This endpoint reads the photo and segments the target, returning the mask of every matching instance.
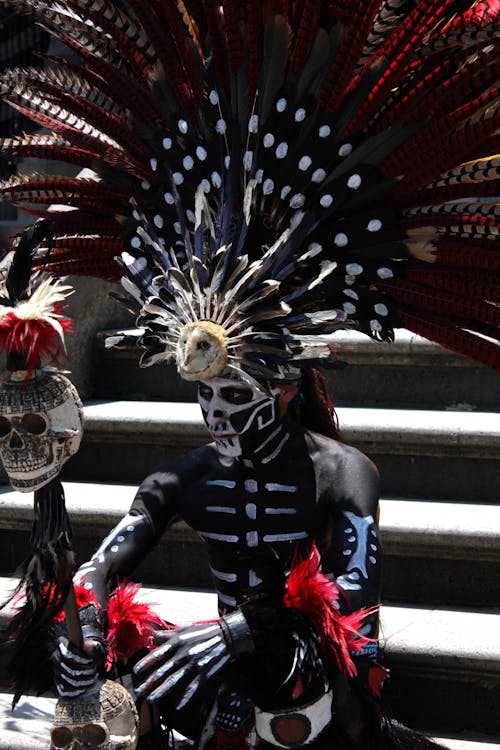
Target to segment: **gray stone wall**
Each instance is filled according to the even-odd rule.
[[[129,327],[134,325],[133,318],[127,310],[109,295],[110,290],[118,287],[95,278],[69,276],[68,281],[75,289],[75,293],[68,299],[68,315],[72,319],[74,331],[66,336],[68,355],[66,367],[70,372],[68,376],[77,388],[83,400],[94,397],[94,376],[96,364],[96,333],[101,330],[119,327]]]

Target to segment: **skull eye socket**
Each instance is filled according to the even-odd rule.
[[[209,400],[213,395],[213,389],[208,386],[202,383],[200,383],[198,387],[198,393],[200,397],[206,400]]]
[[[28,413],[22,416],[21,423],[24,431],[30,434],[35,435],[41,435],[46,429],[47,423],[44,417],[38,414],[32,413]]]
[[[251,402],[253,397],[253,393],[251,389],[247,388],[227,387],[221,388],[221,394],[224,399],[229,403],[236,405],[245,404]]]
[[[106,730],[101,726],[97,724],[88,724],[83,727],[82,734],[82,739],[86,742],[93,746],[98,746],[103,743],[106,739]]]
[[[2,437],[6,437],[11,431],[12,427],[11,423],[9,419],[3,416],[0,416],[0,438]]]
[[[58,727],[54,727],[51,732],[51,741],[53,746],[57,748],[65,748],[72,742],[73,738],[73,734],[71,730],[67,727],[60,726]]]

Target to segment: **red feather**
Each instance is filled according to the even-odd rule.
[[[455,112],[435,120],[425,128],[419,131],[417,135],[391,154],[385,165],[386,174],[388,174],[392,164],[393,166],[392,175],[396,176],[405,172],[410,175],[420,170],[411,167],[415,161],[415,153],[419,154],[420,162],[427,170],[427,174],[436,174],[435,159],[441,157],[443,161],[442,172],[446,168],[451,168],[457,164],[455,154],[449,152],[449,143],[454,137],[458,126],[465,122],[470,114],[466,106]],[[484,98],[487,105],[489,97],[495,98],[499,92],[495,89]],[[494,118],[491,130],[495,129]],[[410,178],[409,182],[414,182]]]
[[[446,267],[442,270],[438,268],[423,268],[421,266],[409,268],[406,278],[410,281],[432,288],[437,288],[459,295],[468,296],[472,299],[479,300],[483,299],[496,304],[500,303],[500,277],[490,270],[486,271],[469,269],[464,272]]]
[[[494,51],[478,51],[477,59],[453,73],[463,57],[463,50],[448,53],[446,59],[439,59],[437,65],[431,61],[421,66],[419,71],[414,71],[406,92],[400,86],[397,102],[391,102],[377,122],[377,130],[389,126],[401,118],[409,122],[417,120],[422,111],[441,115],[451,111],[462,104],[467,98],[472,99],[498,80],[498,64]]]
[[[260,70],[260,63],[262,47],[262,29],[260,23],[259,9],[256,6],[256,2],[249,2],[246,7],[247,27],[248,63],[249,77],[249,91],[250,97],[252,100],[257,90]]]
[[[166,622],[156,614],[151,605],[138,600],[140,584],[129,583],[119,585],[114,591],[109,601],[107,614],[108,624],[108,631],[107,635],[108,651],[106,666],[108,670],[114,662],[127,662],[133,654],[145,648],[151,648],[153,644],[153,634],[155,625],[165,629],[175,627]]]
[[[130,0],[130,5],[147,36],[150,43],[153,47],[160,63],[167,76],[169,84],[174,92],[180,107],[186,113],[196,115],[188,85],[190,81],[185,80],[184,72],[179,64],[179,54],[175,47],[175,41],[179,44],[180,40],[173,40],[169,29],[162,24],[156,12],[153,4],[148,4],[138,0]]]
[[[340,613],[339,596],[343,593],[339,586],[322,573],[320,565],[320,554],[314,543],[307,558],[293,563],[288,580],[286,593],[283,601],[286,606],[299,612],[311,622],[320,638],[321,648],[325,657],[332,660],[340,671],[351,677],[356,676],[357,670],[350,652],[360,653],[364,645],[372,641],[358,632],[366,617],[378,611],[378,607],[358,610],[346,615]]]
[[[132,38],[129,33],[132,28],[129,24],[126,28],[119,28],[116,22],[117,16],[112,20],[108,19],[103,13],[93,12],[86,9],[89,19],[91,19],[114,39],[121,52],[134,69],[138,76],[146,82],[147,76],[154,63],[140,47],[138,43],[139,37],[136,29],[134,30]],[[126,16],[121,16],[122,21]]]
[[[400,311],[403,311],[403,303],[405,311],[411,314],[415,312],[425,318],[432,317],[438,308],[440,317],[447,318],[454,321],[456,325],[473,330],[477,324],[482,323],[488,326],[500,326],[500,310],[497,306],[485,304],[478,300],[460,295],[455,295],[440,288],[431,289],[406,280],[396,279],[377,284],[378,288],[384,291],[387,296],[401,305]]]
[[[378,81],[373,87],[369,95],[345,131],[346,138],[367,126],[373,116],[377,115],[377,110],[382,106],[390,91],[404,70],[408,68],[417,57],[417,52],[427,31],[437,26],[455,0],[446,0],[438,4],[435,0],[428,2],[422,2],[407,15],[399,26],[376,53],[376,59],[386,59],[390,61]],[[366,68],[366,72],[370,72],[370,63]]]
[[[155,9],[161,22],[169,31],[173,58],[176,62],[176,72],[179,64],[181,68],[180,73],[183,84],[183,91],[188,93],[189,99],[185,112],[196,119],[198,114],[197,110],[203,106],[203,83],[200,77],[197,62],[197,54],[194,50],[192,43],[191,31],[185,24],[178,7],[169,0],[156,0]]]
[[[474,28],[482,29],[487,23],[491,23],[494,30],[498,28],[496,25],[500,12],[500,4],[499,0],[486,0],[478,3],[472,8],[466,11],[451,22],[450,29],[456,32],[459,30],[465,31]]]
[[[78,584],[73,584],[75,599],[78,610],[92,603],[99,607],[92,591]],[[17,611],[22,609],[26,600],[26,591],[24,588],[15,594],[11,602],[14,609]],[[55,603],[56,587],[53,585],[46,584],[43,588],[44,595],[47,594],[47,605],[49,606]],[[61,609],[53,618],[53,622],[61,622],[65,620],[65,613],[63,607],[63,601],[60,602]]]
[[[359,8],[354,10],[343,39],[320,96],[320,106],[330,112],[338,110],[348,91],[348,87],[356,69],[359,60],[359,56],[364,46],[374,18],[379,8],[379,1],[371,0]]]
[[[466,188],[464,188],[465,180],[461,182],[456,182],[453,184],[445,184],[435,187],[421,188],[412,192],[409,191],[405,193],[405,202],[401,205],[401,209],[407,209],[418,206],[433,204],[442,204],[448,201],[458,200],[463,198],[466,189],[468,196],[498,196],[498,190],[497,180],[492,177],[489,181],[481,180],[474,182],[468,182]]]
[[[313,0],[307,0],[304,4],[299,25],[296,32],[296,38],[292,58],[292,65],[295,76],[299,75],[305,60],[310,51],[317,31],[319,18],[321,10],[321,4]]]
[[[217,5],[213,0],[208,0],[205,4],[205,10],[208,30],[211,40],[214,65],[217,80],[222,88],[226,91],[229,89],[229,83],[227,67],[227,49],[225,39],[221,29],[220,16]]]
[[[156,614],[151,604],[137,600],[141,588],[140,584],[132,583],[121,583],[112,593],[109,599],[107,613],[107,620],[108,626],[106,638],[108,647],[108,652],[105,667],[108,672],[116,662],[127,662],[132,655],[145,648],[151,648],[153,644],[152,638],[155,625],[165,629],[176,627],[166,622]],[[79,610],[92,603],[100,610],[100,606],[95,598],[92,591],[79,584],[73,584],[77,608]],[[25,599],[25,591],[21,590],[14,599],[13,603],[16,609],[21,609]],[[61,611],[53,618],[53,622],[63,622],[67,616],[61,606]],[[55,586],[49,595],[48,602],[52,603],[55,593]],[[45,591],[50,587],[46,586]]]
[[[233,0],[221,0],[221,4],[223,9],[223,14],[225,34],[227,40],[228,54],[228,58],[230,66],[233,71],[237,71],[241,67],[243,60],[243,42],[240,30],[240,20],[238,3]]]
[[[73,145],[99,154],[103,160],[114,166],[120,167],[124,171],[143,179],[149,177],[149,167],[133,158],[131,154],[125,154],[121,149],[111,146],[105,142],[100,140],[97,136],[89,135],[57,119],[53,116],[15,102],[5,95],[5,100],[15,109],[41,126],[58,134],[70,141]]]
[[[468,242],[462,241],[459,243],[452,240],[446,239],[440,241],[437,246],[437,261],[444,266],[449,265],[459,268],[476,268],[500,272],[500,253],[489,248],[485,248],[481,242],[472,240]]]
[[[486,365],[492,369],[500,372],[500,347],[496,344],[452,325],[448,319],[437,320],[425,313],[409,313],[400,311],[399,315],[402,325],[422,336],[438,343],[454,352],[461,354],[469,358]]]
[[[98,217],[93,214],[78,210],[70,211],[62,211],[31,208],[23,205],[22,210],[33,216],[50,219],[57,222],[58,232],[63,235],[86,234],[100,235],[96,240],[100,240],[102,245],[107,239],[107,235],[118,239],[121,231],[119,222],[111,217]],[[22,234],[20,233],[9,235],[9,237],[13,238]],[[40,264],[35,262],[36,267],[40,267]],[[60,241],[58,237],[57,242]]]
[[[43,262],[43,269],[49,271],[55,275],[64,275],[71,274],[75,275],[92,276],[116,283],[120,280],[121,276],[120,269],[114,260],[105,259],[103,260],[90,258],[84,261],[79,260],[75,261],[68,260],[60,262]]]
[[[108,91],[116,101],[138,113],[145,119],[155,123],[161,121],[159,116],[149,95],[149,90],[142,86],[137,80],[104,59],[95,55],[83,47],[73,44],[73,48],[83,59],[85,67],[74,64],[74,68],[83,77],[90,80],[92,76],[101,81],[106,81],[100,87],[104,92]]]
[[[52,362],[57,363],[59,356],[64,353],[64,348],[59,335],[52,325],[43,319],[34,319],[28,320],[19,318],[14,311],[10,311],[0,317],[0,348],[8,354],[22,354],[28,371],[36,369],[44,358],[48,358]],[[71,331],[71,324],[69,320],[58,320],[65,332]]]

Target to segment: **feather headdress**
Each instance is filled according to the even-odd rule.
[[[376,339],[392,340],[394,327],[405,327],[494,368],[500,368],[498,332],[500,317],[498,230],[499,0],[424,0],[418,3],[369,0],[320,3],[310,0],[201,0],[108,2],[104,0],[6,0],[16,11],[26,12],[72,51],[69,59],[48,55],[43,66],[7,71],[0,84],[4,100],[51,132],[46,135],[5,139],[3,152],[92,167],[96,178],[28,175],[11,179],[0,188],[1,195],[44,217],[49,203],[65,204],[74,210],[49,211],[56,228],[51,257],[39,262],[57,273],[84,273],[115,279],[120,275],[113,258],[125,244],[121,267],[128,300],[144,330],[144,366],[161,359],[175,359],[183,378],[209,377],[225,370],[262,381],[287,376],[296,367],[333,364],[330,333],[352,325]]]

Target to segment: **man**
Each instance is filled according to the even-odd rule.
[[[369,703],[368,676],[376,655],[377,616],[371,613],[363,627],[364,647],[354,657],[358,676],[350,680],[321,653],[319,635],[306,618],[283,604],[288,574],[295,560],[306,558],[314,543],[320,551],[323,572],[336,581],[343,595],[338,603],[344,613],[378,603],[382,555],[377,531],[378,473],[370,461],[357,450],[324,435],[304,428],[297,420],[295,405],[305,397],[300,384],[282,382],[260,389],[235,378],[215,377],[199,382],[198,398],[205,421],[214,442],[158,467],[141,485],[129,512],[104,541],[90,562],[81,567],[77,579],[93,592],[105,612],[109,583],[130,573],[175,519],[183,518],[206,542],[221,618],[218,622],[156,633],[156,642],[161,644],[136,666],[138,697],[159,708],[165,722],[204,747],[215,731],[231,731],[243,746],[253,729],[253,705],[257,706],[257,734],[277,746],[289,746],[290,732],[298,732],[302,744],[342,737],[348,746],[377,746],[373,728],[378,718]],[[283,717],[291,710],[294,718],[273,727],[276,711]],[[212,709],[218,688],[218,705]],[[63,694],[66,673],[62,671]]]
[[[302,612],[289,592],[302,562],[315,558],[315,541],[325,572],[346,594],[338,600],[345,613],[378,601],[380,551],[374,519],[377,507],[377,473],[359,453],[336,442],[328,430],[309,430],[292,416],[293,383],[305,417],[310,407],[299,378],[316,367],[335,367],[331,333],[354,327],[377,340],[392,341],[395,327],[403,327],[498,369],[500,348],[493,332],[499,312],[492,304],[490,243],[498,238],[492,200],[495,117],[484,117],[495,93],[496,71],[493,64],[477,75],[478,60],[490,60],[492,35],[498,21],[498,4],[467,2],[400,4],[387,15],[385,2],[24,3],[49,32],[69,44],[75,56],[69,76],[66,61],[52,60],[49,73],[29,69],[6,75],[4,98],[55,132],[41,143],[15,139],[4,145],[18,153],[92,167],[99,180],[33,174],[11,181],[3,193],[17,202],[66,203],[74,210],[49,213],[57,225],[54,240],[38,254],[37,266],[58,273],[92,274],[117,281],[114,259],[120,249],[125,301],[143,331],[141,365],[176,360],[180,377],[201,382],[200,400],[214,443],[160,468],[142,485],[129,513],[80,575],[106,609],[107,587],[117,575],[127,575],[176,516],[183,516],[206,540],[220,602],[221,620],[198,629],[176,632],[138,666],[139,694],[158,706],[173,726],[195,703],[211,705],[218,689],[216,709],[190,713],[187,731],[203,747],[238,704],[240,714],[251,696],[257,735],[287,748],[320,742],[334,731],[336,743],[378,743],[376,699],[373,707],[374,670],[358,667],[358,679],[350,661],[359,663],[375,650],[362,636],[343,648],[324,596],[310,597]],[[92,681],[92,658],[86,667],[77,653],[73,678]],[[317,593],[327,591],[330,605],[335,587],[329,589],[318,575],[302,588]],[[350,657],[349,651],[365,647],[365,657]],[[236,689],[223,706],[225,686]],[[366,636],[374,636],[373,613]]]

